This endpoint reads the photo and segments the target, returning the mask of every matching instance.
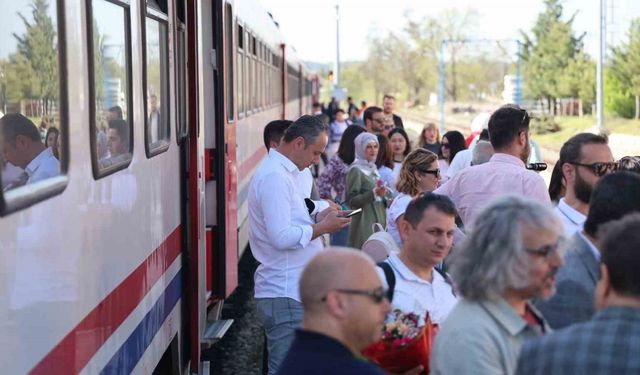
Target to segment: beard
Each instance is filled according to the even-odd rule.
[[[581,176],[579,172],[577,172],[574,187],[575,195],[578,200],[586,204],[590,204],[590,198],[592,193],[593,187],[586,182]]]
[[[531,148],[530,143],[528,137],[527,140],[526,145],[522,152],[521,157],[521,159],[525,164],[526,165],[530,156],[531,152]]]

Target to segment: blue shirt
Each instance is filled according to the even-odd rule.
[[[356,375],[360,374],[381,375],[386,375],[383,371],[370,362],[363,358],[356,357],[346,346],[331,337],[315,332],[304,330],[297,330],[295,338],[287,355],[278,370],[277,375]]]

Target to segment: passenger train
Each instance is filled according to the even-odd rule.
[[[226,328],[219,320],[222,304],[237,286],[238,260],[248,243],[247,190],[254,171],[266,154],[261,135],[265,124],[274,119],[292,119],[309,112],[319,93],[319,78],[309,71],[284,38],[271,16],[254,0],[81,0],[13,0],[0,14],[0,111],[21,113],[44,129],[55,126],[60,132],[59,140],[50,145],[57,150],[60,174],[0,191],[0,367],[3,374],[206,373],[206,366],[200,359],[201,350],[214,341]],[[28,41],[35,37],[50,38],[50,65],[41,65],[24,50],[35,46]],[[0,144],[0,170],[8,182],[10,170],[9,139]],[[38,81],[41,91],[23,88],[28,80]]]

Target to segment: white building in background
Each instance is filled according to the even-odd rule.
[[[126,111],[126,104],[124,100],[124,94],[122,90],[121,78],[110,78],[104,80],[104,95],[105,93],[104,103],[105,109],[107,109],[117,105],[121,107],[125,113]]]

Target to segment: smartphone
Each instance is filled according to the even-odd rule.
[[[350,212],[349,212],[345,215],[342,217],[349,218],[353,216],[361,213],[362,212],[362,208],[361,208],[354,210]]]

